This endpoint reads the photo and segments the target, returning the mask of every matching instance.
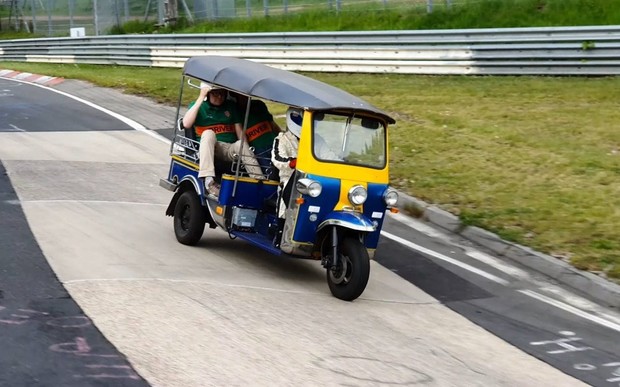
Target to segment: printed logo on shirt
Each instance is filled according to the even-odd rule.
[[[203,132],[207,130],[212,130],[216,135],[220,134],[229,133],[233,133],[235,132],[234,125],[217,124],[216,125],[204,126],[197,126],[195,127],[196,133],[198,136],[202,136]]]
[[[249,142],[253,141],[259,137],[266,133],[271,132],[271,126],[269,122],[267,121],[263,121],[247,129],[246,134],[247,137]]]

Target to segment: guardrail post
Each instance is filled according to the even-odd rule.
[[[204,0],[207,1],[207,6],[209,9],[209,18],[210,20],[214,20],[217,19],[217,5],[216,0]]]
[[[99,28],[98,9],[98,5],[97,0],[93,0],[94,26],[95,32],[95,36],[99,36]]]
[[[73,20],[74,14],[75,0],[69,0],[68,6],[69,8],[69,27],[70,29],[74,27],[74,18]]]
[[[48,36],[52,37],[52,6],[53,8],[52,0],[48,0],[47,3],[48,23]]]
[[[32,32],[36,34],[37,30],[36,23],[37,25],[36,18],[36,9],[35,0],[31,0],[32,21],[33,26],[32,28]]]
[[[164,24],[164,0],[159,0],[158,3],[158,24],[161,26],[165,25]]]
[[[124,23],[127,23],[130,19],[130,14],[129,9],[128,0],[124,0]]]

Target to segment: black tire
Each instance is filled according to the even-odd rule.
[[[174,230],[176,238],[181,244],[190,245],[196,245],[202,236],[204,231],[206,219],[204,209],[201,204],[199,196],[192,190],[187,190],[181,194],[176,204],[174,211]]]
[[[334,270],[328,267],[326,277],[332,295],[341,300],[350,301],[354,300],[362,294],[366,287],[369,278],[370,266],[370,260],[365,246],[358,240],[351,238],[346,238],[339,244],[339,262],[338,267]]]

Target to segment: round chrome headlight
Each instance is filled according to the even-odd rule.
[[[349,190],[348,195],[349,200],[352,204],[356,205],[360,205],[364,203],[366,201],[367,197],[367,191],[364,187],[360,185],[356,185]]]
[[[396,205],[398,200],[398,195],[397,191],[391,188],[388,188],[385,192],[383,196],[384,201],[387,206],[391,207]]]
[[[322,190],[321,184],[317,181],[312,180],[307,178],[303,178],[297,181],[296,186],[297,191],[305,195],[308,195],[312,197],[317,197],[321,194]]]
[[[322,187],[320,183],[315,181],[308,186],[308,195],[312,197],[318,197],[321,193],[322,191]]]

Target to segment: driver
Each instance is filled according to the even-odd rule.
[[[290,196],[291,188],[287,186],[290,179],[296,168],[299,140],[303,116],[303,110],[297,108],[289,107],[286,114],[287,131],[279,133],[275,139],[272,151],[272,164],[279,170],[280,182],[279,190],[280,192],[280,204],[278,212],[279,219],[285,217],[286,204]]]
[[[227,100],[227,90],[220,88],[214,88],[209,84],[202,82],[199,96],[196,101],[191,103],[188,110],[183,117],[182,121],[185,128],[194,127],[197,138],[200,142],[199,155],[199,170],[198,177],[204,179],[205,192],[214,196],[219,196],[219,186],[215,181],[215,174],[214,157],[232,162],[235,154],[242,155],[242,161],[250,177],[262,180],[265,178],[253,153],[250,149],[247,141],[242,141],[244,135],[242,127],[242,118],[234,104]]]

